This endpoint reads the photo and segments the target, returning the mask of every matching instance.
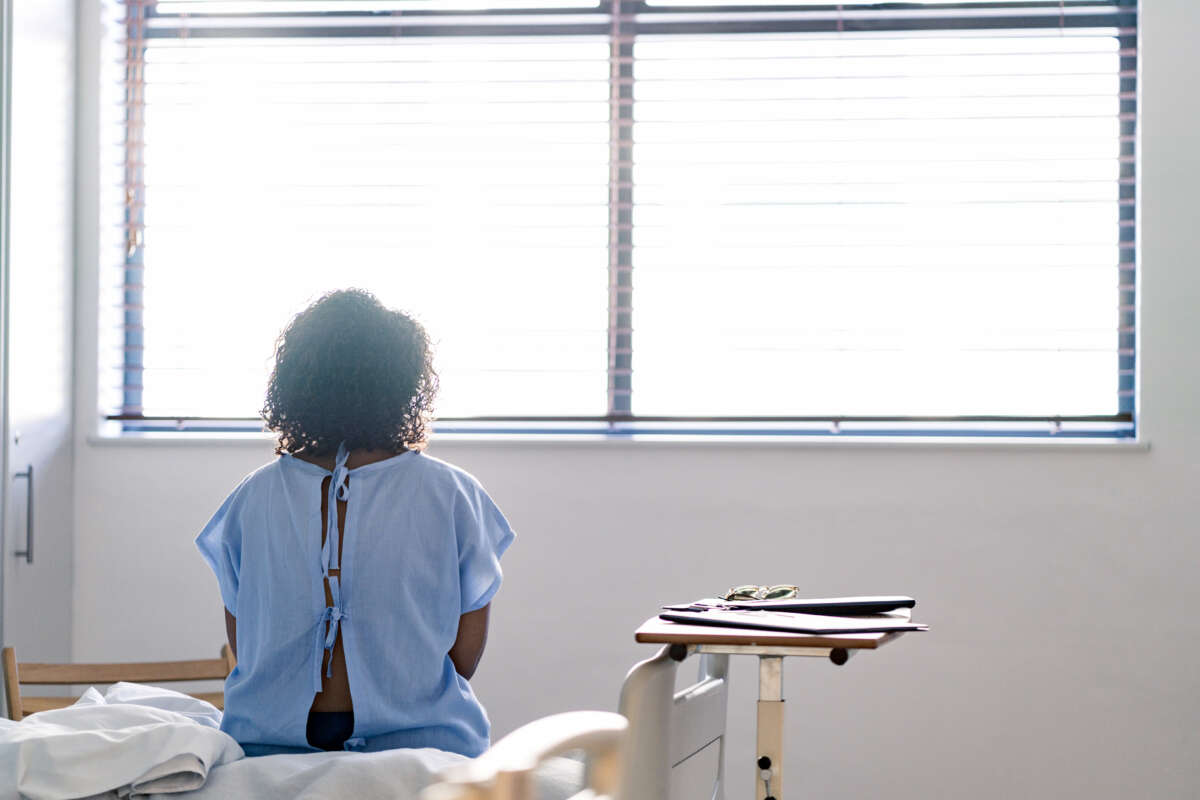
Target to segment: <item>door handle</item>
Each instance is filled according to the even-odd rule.
[[[31,463],[24,472],[14,473],[14,479],[27,479],[26,545],[24,550],[15,551],[14,555],[18,557],[24,557],[29,564],[33,564],[34,526],[33,515],[34,509],[34,469]]]

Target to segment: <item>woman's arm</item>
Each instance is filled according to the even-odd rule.
[[[235,659],[237,658],[237,644],[236,627],[237,625],[236,618],[225,608],[225,623],[228,643]]]
[[[477,610],[463,614],[460,618],[456,640],[449,653],[456,670],[461,676],[469,680],[475,672],[486,644],[490,604]]]
[[[458,673],[468,680],[473,676],[486,645],[490,604],[489,605],[461,616],[456,640],[449,653],[451,659]],[[236,659],[237,653],[236,618],[225,608],[225,621],[228,643]]]

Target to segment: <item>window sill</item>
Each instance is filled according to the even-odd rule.
[[[437,450],[476,447],[578,446],[583,447],[620,446],[701,448],[708,447],[759,449],[764,448],[899,450],[1045,451],[1052,452],[1148,452],[1151,444],[1145,440],[1122,438],[1081,438],[966,436],[858,436],[845,434],[816,436],[791,435],[613,434],[579,434],[515,433],[497,434],[441,432],[430,437],[431,446]],[[263,432],[163,432],[98,434],[87,436],[87,445],[98,447],[237,447],[270,448],[275,440],[273,436]]]

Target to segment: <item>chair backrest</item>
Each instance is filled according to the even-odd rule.
[[[629,721],[629,732],[626,738],[619,800],[666,800],[677,797],[708,797],[719,800],[724,798],[724,744],[728,691],[728,655],[703,655],[699,660],[698,682],[676,692],[675,681],[679,661],[672,657],[669,645],[652,658],[637,664],[630,670],[622,687],[619,710]],[[704,770],[715,761],[710,774],[695,775],[696,768]]]
[[[4,647],[1,654],[8,714],[9,719],[18,720],[29,714],[70,705],[76,700],[70,697],[36,697],[24,696],[21,691],[21,685],[82,685],[109,684],[121,681],[145,683],[164,683],[184,681],[224,680],[234,668],[236,661],[228,645],[223,645],[220,658],[184,661],[126,663],[62,664],[26,662],[18,664],[13,647]],[[192,693],[192,695],[223,709],[224,692]]]

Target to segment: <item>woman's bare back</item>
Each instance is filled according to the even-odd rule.
[[[318,712],[348,712],[354,710],[346,665],[341,629],[339,629],[332,653],[332,669],[330,674],[328,668],[329,655],[322,662],[322,691],[315,695],[310,710]],[[397,454],[387,451],[356,450],[349,453],[347,468],[351,469],[390,458]],[[321,484],[321,514],[322,524],[321,545],[323,546],[328,535],[328,491],[331,478],[327,477]],[[337,499],[338,552],[344,552],[344,536],[347,501]],[[334,456],[307,456],[298,453],[297,457],[331,471],[334,466]],[[326,579],[324,589],[327,608],[334,605],[329,581]],[[340,569],[329,569],[329,577],[340,577]]]

